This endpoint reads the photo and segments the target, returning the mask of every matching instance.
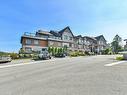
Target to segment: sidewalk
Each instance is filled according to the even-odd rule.
[[[4,63],[0,63],[0,66],[6,65],[17,64],[29,62],[33,62],[35,60],[29,59],[18,59],[14,60],[10,61],[12,62]]]
[[[86,56],[72,57],[67,57],[69,56],[62,58],[56,58],[52,57],[52,59],[48,60],[35,60],[37,61],[30,59],[20,59],[12,60],[11,62],[5,63],[0,63],[0,66],[10,65],[17,64],[29,63],[38,62],[42,62],[40,61],[44,62],[51,61],[57,61],[55,60],[59,61],[65,59],[74,59],[72,58],[76,59],[74,58],[84,57],[88,57],[90,56]]]

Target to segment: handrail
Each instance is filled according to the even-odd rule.
[[[31,36],[35,37],[36,36],[35,33],[25,32],[24,35],[27,36]]]

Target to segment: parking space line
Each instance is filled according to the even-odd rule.
[[[26,65],[31,64],[40,63],[38,62],[26,62],[28,63],[24,63],[14,64],[2,66],[0,66],[0,69],[4,68],[13,67]]]
[[[127,61],[118,61],[120,62],[116,62],[104,65],[105,66],[112,66],[116,65],[127,62]]]

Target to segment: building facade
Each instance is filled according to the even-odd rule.
[[[97,40],[97,51],[98,53],[102,53],[102,52],[107,46],[107,45],[106,41],[103,35],[101,35],[94,38],[98,39]]]
[[[127,39],[124,40],[126,43],[124,46],[124,50],[126,50],[127,51]]]
[[[84,36],[84,37],[80,35],[76,36],[74,36],[70,28],[68,27],[65,28],[59,31],[55,31],[51,30],[52,31],[46,31],[38,30],[35,34],[29,33],[24,33],[24,34],[21,38],[22,49],[27,53],[30,53],[32,51],[38,51],[42,49],[42,48],[55,47],[66,47],[69,49],[67,50],[74,51],[81,51],[94,52],[99,53],[103,51],[106,47],[106,41],[103,35],[101,35],[97,37],[92,37]]]

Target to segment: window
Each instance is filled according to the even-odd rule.
[[[64,40],[68,40],[68,36],[66,35],[64,35]]]
[[[39,44],[39,41],[38,40],[34,40],[34,44],[37,45]]]
[[[84,41],[85,44],[87,42],[85,38]]]
[[[59,40],[61,40],[61,37],[58,37]]]
[[[53,36],[48,37],[54,39],[56,37]]]
[[[26,39],[26,44],[31,45],[32,44],[32,40],[30,39]]]
[[[64,48],[67,48],[69,46],[65,45],[64,44]]]
[[[72,37],[70,37],[70,40],[72,40]]]
[[[103,43],[103,41],[99,41],[99,44],[102,45]]]
[[[40,36],[43,38],[49,38],[49,36],[45,35]]]
[[[55,37],[55,39],[58,39],[58,37]]]
[[[78,42],[83,43],[83,40],[81,39],[78,40],[80,41]]]
[[[79,42],[77,39],[76,43],[78,44]]]

